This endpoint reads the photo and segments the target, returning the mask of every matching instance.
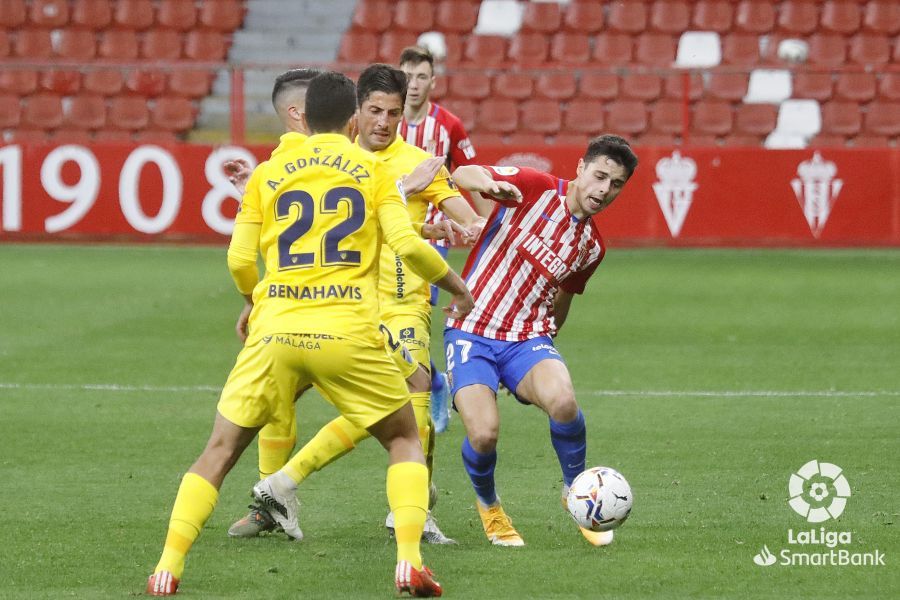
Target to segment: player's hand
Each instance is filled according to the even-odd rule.
[[[522,201],[522,195],[519,189],[514,185],[508,182],[502,181],[493,181],[484,192],[490,195],[499,201],[505,201],[517,204]]]
[[[422,237],[434,240],[447,240],[454,246],[459,238],[465,245],[471,234],[470,231],[451,219],[445,219],[433,224],[424,224],[422,227]]]
[[[230,181],[235,187],[241,196],[244,194],[247,182],[252,172],[249,162],[243,159],[235,159],[224,162],[223,166],[224,170]]]
[[[235,327],[236,333],[239,339],[242,343],[246,342],[249,332],[249,319],[250,313],[253,307],[253,303],[247,303],[243,308],[237,320]]]
[[[470,313],[474,307],[474,300],[470,292],[466,290],[465,294],[454,294],[451,299],[451,304],[443,309],[444,314],[453,319],[462,319]]]
[[[467,229],[467,236],[463,236],[462,243],[467,246],[473,246],[480,236],[487,222],[487,219],[483,217],[478,217]]]
[[[419,193],[428,187],[432,182],[442,166],[446,163],[444,157],[431,157],[421,162],[412,172],[403,178],[403,187],[407,197]]]

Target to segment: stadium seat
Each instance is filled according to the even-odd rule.
[[[16,128],[20,123],[21,119],[21,114],[20,97],[16,94],[0,93],[0,129]]]
[[[62,128],[73,130],[86,130],[102,129],[106,124],[106,100],[101,96],[92,94],[75,96],[64,101],[64,116]]]
[[[140,57],[154,60],[176,60],[182,57],[182,34],[175,30],[171,29],[151,29],[144,33],[140,41]]]
[[[126,28],[136,30],[143,30],[148,28],[154,23],[154,8],[151,0],[118,0],[115,4],[115,8],[113,14],[113,23],[118,27]]]
[[[709,135],[719,136],[723,136],[731,132],[733,121],[733,112],[730,104],[726,102],[716,101],[699,101],[694,105],[692,113],[691,126],[692,132]]]
[[[34,92],[38,84],[38,75],[36,71],[29,69],[0,69],[0,92],[3,92],[20,95],[26,95]]]
[[[346,33],[342,36],[337,56],[339,60],[346,63],[363,65],[375,62],[378,51],[378,37],[375,33],[359,31],[352,31]]]
[[[108,115],[108,125],[110,129],[119,130],[137,130],[146,128],[149,122],[149,112],[145,98],[134,96],[121,96],[112,98]]]
[[[864,28],[872,32],[890,35],[895,35],[900,33],[900,5],[894,0],[870,0],[865,4],[863,20],[863,24]]]
[[[579,82],[579,96],[588,99],[596,99],[611,100],[617,98],[619,94],[619,79],[617,75],[613,73],[584,72],[581,76]]]
[[[393,27],[399,29],[419,33],[430,30],[434,24],[434,8],[431,2],[424,0],[400,0],[395,3],[393,21]]]
[[[617,31],[635,34],[642,32],[647,29],[647,6],[642,2],[628,2],[617,1],[608,4],[609,10],[607,25],[607,29],[611,31]]]
[[[624,135],[626,137],[639,134],[646,130],[648,126],[646,104],[640,101],[615,101],[607,104],[606,120],[606,129],[613,133]]]
[[[747,134],[732,134],[724,137],[724,145],[730,147],[760,147],[764,138],[763,136],[759,136]]]
[[[836,147],[844,148],[846,140],[845,140],[844,136],[820,133],[814,137],[809,142],[809,147],[814,147],[818,148],[827,147],[838,148]]]
[[[31,59],[44,58],[50,58],[53,54],[53,49],[51,39],[50,30],[46,29],[20,29],[16,33],[13,43],[13,52],[14,56]]]
[[[623,75],[620,87],[622,97],[628,99],[634,99],[646,101],[653,101],[660,97],[662,90],[662,80],[659,75],[648,73],[630,73],[632,74]]]
[[[732,33],[724,37],[722,44],[722,63],[749,67],[757,65],[760,61],[759,44],[759,40],[758,36],[750,34],[738,34]]]
[[[140,130],[134,132],[133,137],[136,143],[145,144],[157,144],[162,145],[171,144],[175,144],[180,141],[177,133],[173,131],[154,129]]]
[[[675,100],[663,100],[656,103],[650,111],[650,132],[666,134],[670,136],[682,134],[683,129],[683,104]]]
[[[866,133],[894,137],[900,135],[900,102],[879,101],[872,102],[869,106],[864,119]]]
[[[737,102],[744,98],[748,90],[749,74],[741,72],[729,72],[713,72],[709,73],[709,78],[707,82],[707,92],[710,97],[714,99],[725,100],[732,102]]]
[[[892,53],[892,62],[896,63],[900,63],[900,36],[896,36],[896,39],[894,43],[894,47]]]
[[[67,24],[69,19],[69,4],[68,0],[32,0],[29,13],[29,19],[34,26],[53,28],[61,27]]]
[[[351,19],[351,30],[356,31],[363,31],[375,33],[381,33],[388,29],[391,23],[392,17],[392,3],[387,0],[362,0],[357,3]]]
[[[150,97],[156,97],[161,95],[166,89],[166,76],[163,71],[154,69],[128,69],[125,81],[125,89],[130,92],[143,96]]]
[[[70,17],[72,25],[78,27],[83,27],[95,30],[102,29],[109,25],[112,19],[112,12],[111,3],[107,2],[98,2],[95,0],[74,0]]]
[[[465,63],[486,67],[503,65],[506,61],[506,53],[507,41],[505,37],[496,35],[473,35],[469,37],[464,46],[463,57]]]
[[[595,34],[603,29],[605,21],[604,7],[602,3],[596,2],[571,2],[566,9],[563,18],[562,29],[565,31],[589,34]]]
[[[529,33],[519,33],[512,37],[508,52],[509,59],[520,65],[541,65],[546,62],[548,56],[549,46],[548,39],[546,35],[539,33]]]
[[[881,99],[891,101],[900,101],[900,72],[887,72],[883,74],[878,87],[878,94]]]
[[[184,53],[187,58],[196,60],[211,61],[216,61],[224,59],[227,53],[227,42],[225,36],[221,33],[217,31],[205,30],[192,30],[185,35],[184,46]]]
[[[156,19],[158,24],[164,28],[179,31],[187,31],[194,27],[197,21],[197,11],[195,3],[191,0],[161,0],[159,5]],[[203,3],[206,4],[216,4],[214,3]]]
[[[444,64],[449,67],[454,67],[459,65],[462,60],[463,48],[463,35],[455,33],[444,33],[443,36],[446,48],[446,55],[444,59]]]
[[[865,134],[861,134],[852,139],[850,143],[853,147],[862,148],[881,148],[889,146],[889,140],[888,136],[882,136]]]
[[[888,36],[864,34],[858,34],[850,39],[849,52],[849,56],[852,62],[859,64],[870,66],[882,66],[887,64],[890,60],[890,46]]]
[[[449,95],[455,98],[478,100],[482,100],[490,95],[490,90],[491,78],[486,72],[467,72],[463,71],[449,78],[448,89]]]
[[[240,0],[217,0],[213,2],[206,1],[200,3],[197,18],[198,25],[205,29],[213,30],[225,33],[231,33],[240,28],[244,20],[245,10],[244,3]]]
[[[503,72],[493,77],[492,85],[492,94],[497,97],[502,98],[509,98],[519,100],[525,99],[531,97],[534,87],[534,82],[532,77],[526,74],[513,72]]]
[[[690,7],[687,2],[680,0],[655,0],[651,6],[650,11],[650,30],[673,34],[680,34],[689,28],[691,13]]]
[[[775,22],[775,3],[764,0],[741,0],[736,7],[734,21],[735,31],[758,34],[763,34],[772,30]]]
[[[5,29],[0,29],[0,58],[5,58],[9,56],[11,52],[11,45],[8,33]]]
[[[111,96],[120,93],[124,85],[124,76],[120,70],[107,68],[108,69],[97,69],[87,70],[84,74],[82,80],[82,86],[85,91],[107,96]]]
[[[775,105],[769,104],[740,104],[736,109],[734,127],[735,134],[759,136],[757,137],[765,136],[775,129],[777,118],[778,109]]]
[[[875,98],[877,84],[875,75],[872,73],[846,72],[844,73],[839,73],[835,88],[835,97],[838,99],[850,100],[856,102],[868,102]]]
[[[846,42],[844,37],[838,34],[822,33],[816,33],[809,37],[809,62],[816,65],[837,68],[843,65],[846,59]]]
[[[12,143],[31,144],[50,144],[50,132],[42,128],[25,128],[20,126],[19,128],[9,131],[8,135],[4,135],[4,140]]]
[[[601,64],[612,65],[632,62],[633,54],[633,41],[630,35],[618,33],[608,33],[604,32],[597,35],[594,39],[594,46],[592,54],[592,59],[601,62]]]
[[[678,43],[675,60],[675,66],[683,68],[701,68],[718,66],[722,60],[721,38],[717,32],[703,32],[689,31],[683,33],[678,39]]]
[[[814,0],[789,0],[781,4],[777,20],[778,30],[783,33],[797,35],[804,35],[809,34],[816,30],[818,26],[819,14],[818,2]]]
[[[732,26],[733,14],[733,4],[728,0],[699,0],[694,5],[692,17],[692,28],[701,31],[710,31],[722,34],[730,30]]]
[[[851,34],[859,29],[861,21],[861,11],[858,3],[854,1],[840,0],[828,0],[823,3],[820,23],[823,30],[837,33],[845,35]]]
[[[437,6],[435,14],[435,21],[443,32],[460,33],[460,34],[472,32],[477,22],[479,3],[468,0],[441,0]]]
[[[562,126],[562,131],[585,136],[596,136],[604,130],[604,103],[600,101],[577,98],[569,103],[565,111]]]
[[[796,98],[813,99],[820,101],[824,101],[828,100],[832,97],[834,85],[833,78],[831,73],[816,72],[806,72],[801,71],[794,73],[793,84],[792,97]]]
[[[577,86],[575,75],[572,71],[555,71],[557,72],[543,73],[538,76],[535,86],[535,92],[537,96],[553,100],[560,101],[568,100],[575,95]]]
[[[527,32],[536,32],[546,34],[552,34],[559,30],[562,22],[562,14],[560,5],[556,3],[532,2],[527,2],[524,10],[521,30]]]
[[[743,102],[754,103],[779,103],[791,97],[792,93],[792,82],[790,70],[756,69],[751,71],[746,94]]]
[[[500,134],[481,132],[477,132],[471,136],[472,140],[475,147],[481,149],[479,148],[490,146],[500,146],[506,144],[507,136]]]
[[[394,64],[398,59],[404,48],[417,44],[417,35],[409,31],[396,31],[390,30],[380,36],[378,56],[379,60],[385,63]]]
[[[81,74],[75,70],[69,70],[52,69],[41,71],[39,77],[39,89],[61,95],[69,95],[77,93],[81,87]]]
[[[689,101],[695,101],[702,97],[704,90],[704,84],[702,74],[695,72],[684,72],[666,75],[663,78],[663,98],[684,101],[684,91],[685,82],[687,82],[688,88],[687,92]]]
[[[22,111],[21,124],[22,128],[41,129],[46,129],[50,130],[58,128],[62,124],[63,118],[62,101],[60,95],[39,93],[24,98],[24,106]]]
[[[96,131],[94,134],[94,141],[98,143],[131,143],[134,139],[130,131],[117,130],[107,128]]]
[[[823,133],[850,136],[856,135],[861,129],[861,116],[858,104],[854,102],[844,102],[836,100],[822,105],[822,126],[821,130]]]
[[[476,123],[475,117],[476,113],[475,103],[470,100],[458,100],[450,98],[443,102],[442,105],[458,117],[463,123],[465,129],[470,132],[474,130]]]
[[[589,39],[586,34],[574,33],[562,31],[552,36],[550,46],[550,61],[554,63],[568,64],[570,65],[587,63],[590,57],[590,48]]]
[[[53,32],[51,38],[56,54],[62,58],[87,61],[96,57],[97,47],[96,37],[94,32],[86,29],[67,28]]]
[[[489,98],[480,104],[477,116],[477,127],[479,131],[484,131],[496,133],[510,133],[514,131],[518,128],[517,102],[510,100]]]
[[[25,0],[4,0],[0,5],[0,27],[11,30],[20,26],[25,22],[27,14]]]
[[[667,68],[671,67],[675,59],[676,53],[676,38],[668,34],[656,33],[647,33],[640,35],[637,39],[635,53],[635,59],[638,64]]]
[[[818,101],[803,99],[791,99],[781,103],[779,107],[775,130],[773,134],[778,133],[776,137],[785,136],[785,139],[799,137],[808,139],[821,131],[821,109]]]
[[[549,142],[551,145],[558,146],[571,146],[583,150],[590,139],[602,131],[602,128],[594,134],[590,135],[562,132],[553,137]]]
[[[562,121],[560,102],[548,99],[533,99],[521,103],[520,108],[519,128],[527,132],[535,132],[547,135],[555,135],[560,129]]]
[[[154,104],[150,116],[150,128],[166,131],[186,131],[193,128],[196,110],[192,102],[186,98],[174,97],[160,97]]]
[[[478,18],[473,33],[479,35],[494,35],[511,36],[520,30],[525,7],[523,3],[513,0],[482,0],[478,14]]]
[[[138,58],[138,40],[136,34],[133,30],[125,29],[108,29],[103,31],[102,35],[99,42],[97,55],[101,58],[126,60]]]

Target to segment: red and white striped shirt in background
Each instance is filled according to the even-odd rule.
[[[517,186],[524,196],[521,204],[497,205],[468,259],[462,275],[475,299],[475,308],[464,320],[448,319],[446,325],[487,338],[506,341],[521,341],[544,335],[553,335],[556,331],[553,315],[553,302],[559,289],[572,293],[583,293],[586,283],[604,256],[605,246],[592,218],[577,221],[564,202],[569,182],[529,168],[501,167],[488,167],[495,181],[507,181]]]
[[[425,119],[417,124],[410,124],[404,116],[399,126],[398,134],[408,143],[418,147],[435,156],[443,156],[447,158],[447,167],[451,170],[457,166],[471,164],[476,154],[464,126],[458,117],[436,103],[430,103]],[[444,219],[443,213],[429,203],[424,223],[431,224]],[[432,240],[432,244],[445,246],[446,240],[436,241]]]

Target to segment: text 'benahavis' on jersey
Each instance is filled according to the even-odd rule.
[[[554,335],[556,330],[552,317],[553,302],[558,289],[571,293],[583,293],[587,281],[603,258],[605,245],[591,217],[579,221],[571,214],[565,202],[569,182],[529,168],[503,167],[487,167],[496,181],[504,181],[514,184],[522,193],[522,203],[497,203],[480,238],[470,253],[463,276],[475,300],[475,309],[463,320],[447,319],[448,326],[488,338],[506,341],[521,341],[544,335]]]

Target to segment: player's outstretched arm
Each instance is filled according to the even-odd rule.
[[[235,187],[241,196],[245,193],[247,183],[253,170],[245,159],[235,159],[225,162],[223,166],[225,173],[229,176],[229,180]]]
[[[252,292],[259,280],[259,271],[256,263],[261,225],[257,223],[247,223],[237,222],[235,226],[227,254],[227,262],[230,273],[239,292],[244,296],[245,304],[238,318],[235,328],[239,339],[245,343],[248,333],[248,327],[249,315],[253,305]]]
[[[574,294],[565,291],[560,289],[557,293],[554,300],[553,313],[557,332],[561,329],[566,319],[570,309]]]
[[[431,157],[424,160],[410,173],[402,179],[404,191],[407,197],[424,191],[432,182],[444,164],[444,159],[441,157]]]
[[[499,202],[506,205],[518,205],[522,200],[522,194],[516,186],[508,182],[494,180],[489,170],[479,165],[469,165],[458,167],[453,174],[453,179],[459,186],[468,191],[490,196]]]

